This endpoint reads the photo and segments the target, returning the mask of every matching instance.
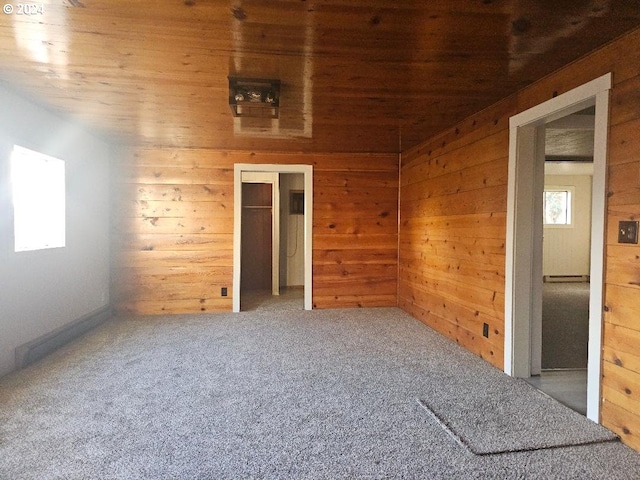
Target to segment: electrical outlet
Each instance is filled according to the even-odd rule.
[[[618,243],[634,244],[638,244],[638,221],[619,221],[618,238]]]
[[[490,337],[489,336],[489,326],[487,323],[483,323],[483,336],[486,338]]]
[[[221,287],[221,295],[222,297],[226,297],[228,294],[227,287]]]

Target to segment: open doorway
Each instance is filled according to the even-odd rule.
[[[532,385],[585,416],[587,409],[587,376],[589,333],[591,218],[595,109],[590,107],[546,124],[545,133],[544,189],[542,200],[543,246],[542,325],[541,372],[528,380]]]
[[[304,293],[304,201],[305,194],[304,189],[304,175],[300,173],[280,173],[279,177],[280,183],[280,244],[279,283],[281,302],[292,309],[298,305],[302,308]]]
[[[272,310],[312,308],[312,198],[312,166],[302,165],[266,165],[236,164],[234,170],[234,216],[233,311],[262,309]]]
[[[304,174],[298,173],[242,172],[241,256],[240,307],[242,311],[270,311],[301,310],[304,306]]]
[[[253,303],[253,299],[279,295],[277,271],[273,271],[279,260],[277,255],[278,239],[276,231],[278,219],[274,212],[276,207],[277,177],[272,174],[264,174],[248,172],[243,175],[242,184],[241,240],[241,258],[244,260],[241,265],[241,283],[240,287],[241,295],[246,301],[244,307],[241,303],[241,309],[246,310],[248,303]]]
[[[545,159],[545,125],[591,107],[595,110],[593,170],[591,214],[591,238],[589,276],[589,322],[587,373],[587,417],[599,423],[601,367],[604,231],[606,193],[605,184],[609,97],[611,74],[606,75],[510,118],[510,132],[505,283],[505,372],[513,376],[525,378],[540,374],[542,367],[543,224],[544,171]]]

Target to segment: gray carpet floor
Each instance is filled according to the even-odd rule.
[[[589,325],[589,283],[561,283],[544,283],[543,288],[542,329],[543,342],[542,347],[542,369],[587,368]]]
[[[479,392],[491,392],[512,379],[398,309],[377,309],[301,311],[256,311],[231,314],[114,319],[34,365],[0,379],[0,479],[216,479],[257,478],[334,479],[345,478],[496,479],[640,479],[640,454],[616,442],[493,455],[477,456],[462,448],[415,400],[433,400],[438,393],[456,387],[456,408],[485,409],[487,416],[495,414],[490,406],[472,402]],[[544,436],[549,434],[542,427],[534,434]],[[504,435],[517,437],[518,431],[505,431]],[[539,397],[532,394],[527,401],[536,402]],[[554,420],[562,428],[563,418]]]

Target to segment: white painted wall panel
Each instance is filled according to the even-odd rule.
[[[106,142],[75,123],[67,121],[5,89],[0,86],[0,206],[0,376],[15,368],[15,348],[48,333],[109,304],[110,263],[109,232],[109,162],[112,149]],[[9,178],[9,159],[14,143],[65,160],[66,166],[66,248],[14,253],[13,227],[13,211]]]
[[[300,286],[304,285],[304,215],[290,215],[289,202],[291,190],[304,191],[304,174],[281,174],[281,278],[281,286]]]
[[[574,186],[575,192],[573,218],[573,226],[570,228],[544,227],[543,252],[543,275],[589,275],[590,267],[591,192],[592,184],[592,177],[588,175],[545,175],[545,186]]]

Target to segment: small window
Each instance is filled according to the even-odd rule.
[[[544,204],[543,208],[544,214],[544,226],[572,226],[572,209],[573,187],[545,187],[544,196]]]
[[[15,252],[65,247],[65,165],[64,161],[15,145],[11,155],[11,172],[12,194],[14,213],[14,226]]]

